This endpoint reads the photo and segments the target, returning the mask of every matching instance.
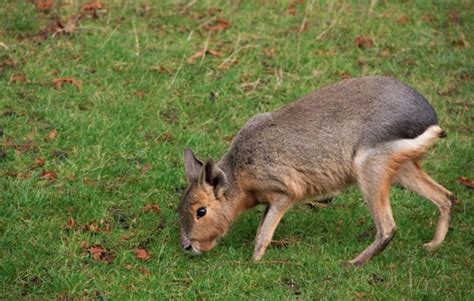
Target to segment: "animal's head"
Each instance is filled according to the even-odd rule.
[[[226,175],[215,163],[211,158],[204,163],[198,160],[190,149],[184,150],[184,163],[188,186],[183,195],[179,207],[181,230],[180,242],[182,248],[186,251],[192,254],[197,255],[203,252],[208,251],[214,247],[218,238],[224,235],[228,229],[230,222],[228,217],[224,209],[225,198],[224,194],[227,189],[228,184]]]

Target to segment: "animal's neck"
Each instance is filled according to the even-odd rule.
[[[228,188],[225,194],[225,202],[223,206],[224,212],[230,223],[231,223],[244,211],[253,206],[249,204],[249,199],[246,193],[243,191],[238,183],[238,179],[236,175],[230,160],[225,155],[218,163],[219,168],[223,170],[226,175],[228,183]]]

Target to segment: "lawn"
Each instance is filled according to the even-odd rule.
[[[466,300],[474,298],[474,217],[473,190],[460,183],[460,177],[474,179],[473,111],[474,43],[474,6],[471,1],[262,1],[170,1],[122,0],[87,3],[81,0],[33,1],[2,0],[0,12],[0,299],[251,299],[385,299]],[[388,249],[359,269],[344,268],[341,263],[352,258],[372,242],[374,227],[358,188],[351,188],[324,206],[297,205],[284,217],[273,238],[279,242],[270,247],[260,263],[252,263],[253,241],[263,208],[257,208],[243,215],[216,248],[201,257],[191,257],[180,251],[177,206],[186,183],[181,151],[189,146],[202,158],[220,158],[239,129],[253,115],[280,107],[315,89],[342,79],[366,75],[395,76],[417,89],[431,102],[448,137],[440,141],[427,156],[423,168],[458,197],[450,231],[441,249],[431,254],[420,246],[433,236],[438,214],[434,205],[403,189],[392,188],[391,199],[398,232]]]

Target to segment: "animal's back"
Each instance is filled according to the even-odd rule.
[[[279,173],[288,178],[302,176],[302,182],[316,182],[321,177],[334,178],[333,187],[314,187],[310,192],[321,193],[353,180],[352,157],[359,148],[370,147],[393,140],[416,137],[422,133],[431,125],[437,124],[436,114],[430,104],[416,91],[398,80],[386,77],[366,77],[343,81],[316,91],[276,111],[258,115],[249,121],[240,131],[226,156],[231,161],[235,171],[241,170],[252,171],[251,176],[258,180],[267,181],[266,177]]]

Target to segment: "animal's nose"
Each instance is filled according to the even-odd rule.
[[[192,245],[190,240],[185,236],[182,236],[181,239],[180,244],[181,242],[181,246],[184,250],[189,251],[192,249]]]

